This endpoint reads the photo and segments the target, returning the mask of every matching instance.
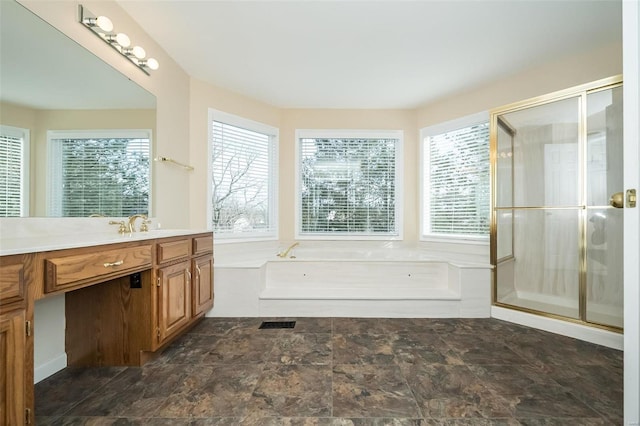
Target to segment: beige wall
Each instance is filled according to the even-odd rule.
[[[167,156],[195,166],[193,173],[164,163],[155,166],[153,194],[157,215],[162,218],[164,227],[202,227],[207,225],[207,123],[208,109],[213,108],[280,128],[280,198],[279,209],[282,239],[292,239],[294,235],[295,188],[294,181],[294,136],[296,128],[395,129],[404,131],[404,236],[407,241],[416,241],[418,232],[418,185],[419,129],[426,126],[620,73],[622,68],[621,44],[607,46],[560,60],[556,63],[534,67],[516,75],[502,76],[494,82],[472,90],[454,94],[413,111],[401,110],[282,110],[191,78],[113,1],[88,1],[83,3],[94,13],[107,15],[160,61],[160,69],[146,76],[76,22],[76,2],[56,1],[21,0],[22,3],[157,97],[157,127],[155,155]]]
[[[206,227],[208,223],[207,214],[208,192],[208,119],[209,109],[214,109],[279,128],[281,111],[277,108],[242,96],[224,89],[219,88],[192,78],[190,86],[190,132],[191,138],[190,151],[191,163],[195,168],[190,176],[189,187],[191,195],[191,200],[189,212],[191,226],[198,227]]]
[[[583,52],[570,57],[566,57],[553,63],[535,66],[518,74],[506,76],[484,86],[460,93],[453,94],[445,99],[427,105],[417,110],[417,121],[420,128],[506,105],[519,101],[539,96],[622,73],[622,44],[612,44],[587,52]]]
[[[405,239],[415,240],[417,233],[417,159],[419,150],[414,110],[336,110],[330,109],[308,110],[282,110],[192,78],[191,85],[190,129],[191,135],[191,152],[192,164],[195,168],[190,180],[191,202],[190,216],[192,226],[206,226],[208,167],[208,109],[218,110],[279,128],[279,212],[280,238],[286,240],[294,240],[295,198],[295,129],[377,129],[400,130],[404,131],[404,165],[403,176],[405,184],[404,194],[404,211]]]

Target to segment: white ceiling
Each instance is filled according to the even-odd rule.
[[[489,83],[528,68],[621,40],[621,0],[567,0],[403,1],[399,0],[365,1],[298,0],[280,1],[189,1],[167,0],[160,1],[118,0],[120,4],[164,49],[191,76],[282,108],[415,108],[456,93]]]

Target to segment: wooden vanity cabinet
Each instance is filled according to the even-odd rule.
[[[33,392],[32,385],[27,383],[33,383],[33,340],[31,329],[33,311],[32,305],[29,301],[29,286],[28,279],[32,264],[30,255],[0,257],[0,425],[21,425],[31,423]]]
[[[157,244],[157,288],[158,311],[157,346],[162,346],[172,339],[176,334],[202,317],[213,305],[213,238],[211,234],[195,236],[191,238],[179,238],[162,241]]]
[[[68,365],[101,366],[141,366],[162,348],[197,322],[213,304],[213,238],[211,233],[197,233],[180,236],[12,255],[0,256],[0,426],[33,424],[34,388],[34,367],[32,326],[34,300],[55,294],[65,294],[65,346]]]
[[[211,284],[213,281],[213,255],[205,255],[192,259],[192,269],[194,272],[192,280],[192,311],[194,317],[205,313],[213,307],[214,297],[213,287]]]
[[[152,246],[148,244],[129,244],[127,245],[119,245],[115,248],[96,251],[95,248],[67,250],[58,255],[46,256],[45,261],[45,282],[44,289],[46,293],[72,290],[97,283],[104,282],[114,277],[121,277],[136,272],[152,268]]]
[[[18,425],[24,423],[26,414],[25,393],[25,375],[24,354],[26,343],[25,328],[25,310],[18,310],[8,313],[0,314],[0,425]]]
[[[212,234],[194,234],[104,247],[102,251],[95,248],[73,249],[45,254],[45,291],[65,292],[67,329],[66,334],[67,359],[70,365],[143,365],[156,352],[168,344],[201,318],[213,303],[212,247]],[[139,275],[136,281],[131,275],[132,271]],[[101,301],[99,305],[94,304],[95,299]]]
[[[213,266],[214,262],[213,255],[213,235],[193,237],[193,253],[195,257],[192,261],[192,269],[193,273],[192,286],[192,311],[194,317],[203,314],[212,308],[214,303],[213,272]]]
[[[179,263],[163,267],[158,269],[157,285],[158,287],[158,313],[158,344],[163,344],[169,338],[181,329],[188,325],[191,320],[191,267],[189,261],[184,261]]]
[[[198,320],[213,306],[212,248],[212,234],[195,234],[105,246],[96,251],[96,247],[66,250],[44,254],[46,294],[64,292],[66,307],[66,345],[68,365],[142,365],[161,349],[185,331]]]

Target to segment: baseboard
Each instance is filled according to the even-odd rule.
[[[63,353],[45,363],[34,368],[34,383],[37,383],[45,379],[67,367],[67,353]]]
[[[597,328],[533,314],[496,306],[491,306],[491,317],[550,332],[566,336],[604,346],[619,350],[623,350],[624,344],[624,334],[613,332]]]

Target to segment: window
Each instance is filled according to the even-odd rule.
[[[448,237],[487,240],[489,231],[490,187],[489,158],[489,133],[488,116],[483,113],[424,129],[422,133],[423,145],[423,183],[422,231],[423,237]]]
[[[90,131],[48,131],[49,159],[49,189],[48,211],[49,215],[65,217],[85,217],[95,214],[107,216],[123,217],[138,213],[149,214],[150,198],[150,130],[141,130]]]
[[[308,237],[333,238],[337,237],[392,238],[401,236],[400,217],[400,168],[402,131],[375,131],[365,132],[345,131],[299,130],[297,134],[299,159],[298,192],[298,237]]]
[[[211,111],[210,115],[211,191],[211,223],[216,236],[223,239],[248,239],[277,238],[277,173],[277,156],[278,130],[270,126],[217,111]]]
[[[29,130],[7,126],[0,126],[0,217],[23,217],[29,215]]]

